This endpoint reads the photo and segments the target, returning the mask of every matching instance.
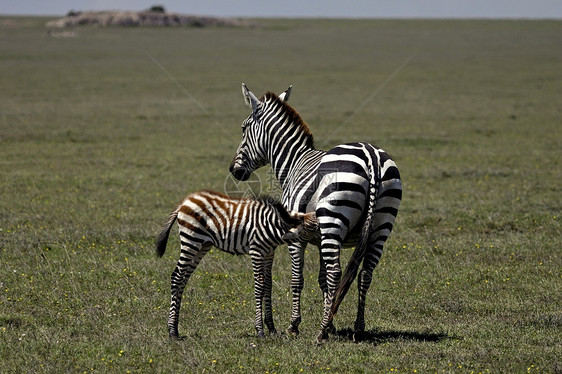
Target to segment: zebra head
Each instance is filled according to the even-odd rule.
[[[242,140],[230,165],[230,173],[237,179],[243,181],[247,180],[250,176],[252,172],[269,163],[267,152],[267,144],[266,127],[264,124],[264,102],[260,101],[248,88],[243,82],[242,89],[245,102],[253,111],[242,124],[242,131],[243,133]],[[287,101],[290,95],[292,85],[278,97],[283,101]]]
[[[316,217],[315,212],[304,213],[296,212],[289,212],[293,217],[299,220],[299,224],[293,227],[283,236],[283,240],[288,241],[295,240],[304,241],[308,242],[314,239],[318,234],[318,222]]]

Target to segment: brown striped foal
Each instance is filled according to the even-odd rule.
[[[171,302],[168,323],[169,336],[173,338],[179,338],[178,329],[178,320],[183,291],[191,275],[207,252],[214,246],[228,253],[239,255],[247,253],[251,256],[254,279],[256,309],[255,326],[259,338],[264,336],[262,309],[262,303],[265,303],[265,322],[270,333],[276,333],[273,320],[271,300],[272,278],[271,272],[275,248],[286,240],[298,239],[302,235],[308,235],[317,228],[314,214],[307,214],[288,212],[281,203],[268,198],[254,199],[233,198],[213,191],[200,191],[187,196],[171,215],[158,236],[156,254],[161,257],[165,252],[170,230],[174,222],[178,221],[181,249],[180,258],[171,276]]]

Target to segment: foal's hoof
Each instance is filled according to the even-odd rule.
[[[321,330],[316,339],[316,344],[318,345],[322,345],[326,343],[328,339],[329,334],[327,333],[329,332],[324,329],[322,330]]]

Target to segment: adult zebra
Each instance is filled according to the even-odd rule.
[[[372,273],[382,254],[384,244],[391,232],[398,210],[402,194],[400,175],[396,165],[386,152],[368,143],[352,143],[339,145],[327,151],[315,149],[311,132],[298,113],[287,103],[292,87],[278,96],[269,91],[259,99],[242,83],[243,96],[252,113],[242,124],[243,137],[230,166],[230,173],[239,180],[247,180],[253,171],[269,163],[283,190],[283,203],[288,209],[303,212],[315,212],[319,226],[319,235],[313,242],[320,248],[320,262],[319,283],[324,295],[324,311],[317,343],[324,343],[333,330],[332,319],[362,264],[358,279],[359,294],[357,315],[354,327],[354,338],[358,339],[365,328],[364,316],[366,295],[371,283]],[[304,282],[303,271],[305,241],[289,243],[292,266],[292,280],[293,302],[290,326],[287,331],[292,334],[298,334],[298,327],[301,321],[300,298]],[[341,281],[340,247],[357,245]]]

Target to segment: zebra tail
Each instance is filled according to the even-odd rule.
[[[175,210],[170,216],[168,220],[159,234],[157,238],[156,247],[156,253],[158,257],[162,257],[166,249],[170,231],[173,224],[177,218],[178,214],[178,210]]]
[[[367,215],[359,237],[357,245],[344,271],[344,273],[334,295],[331,311],[330,323],[338,310],[340,305],[355,279],[366,252],[375,210],[380,180],[380,167],[375,168],[370,161],[369,168],[370,179],[369,190],[369,203]]]

